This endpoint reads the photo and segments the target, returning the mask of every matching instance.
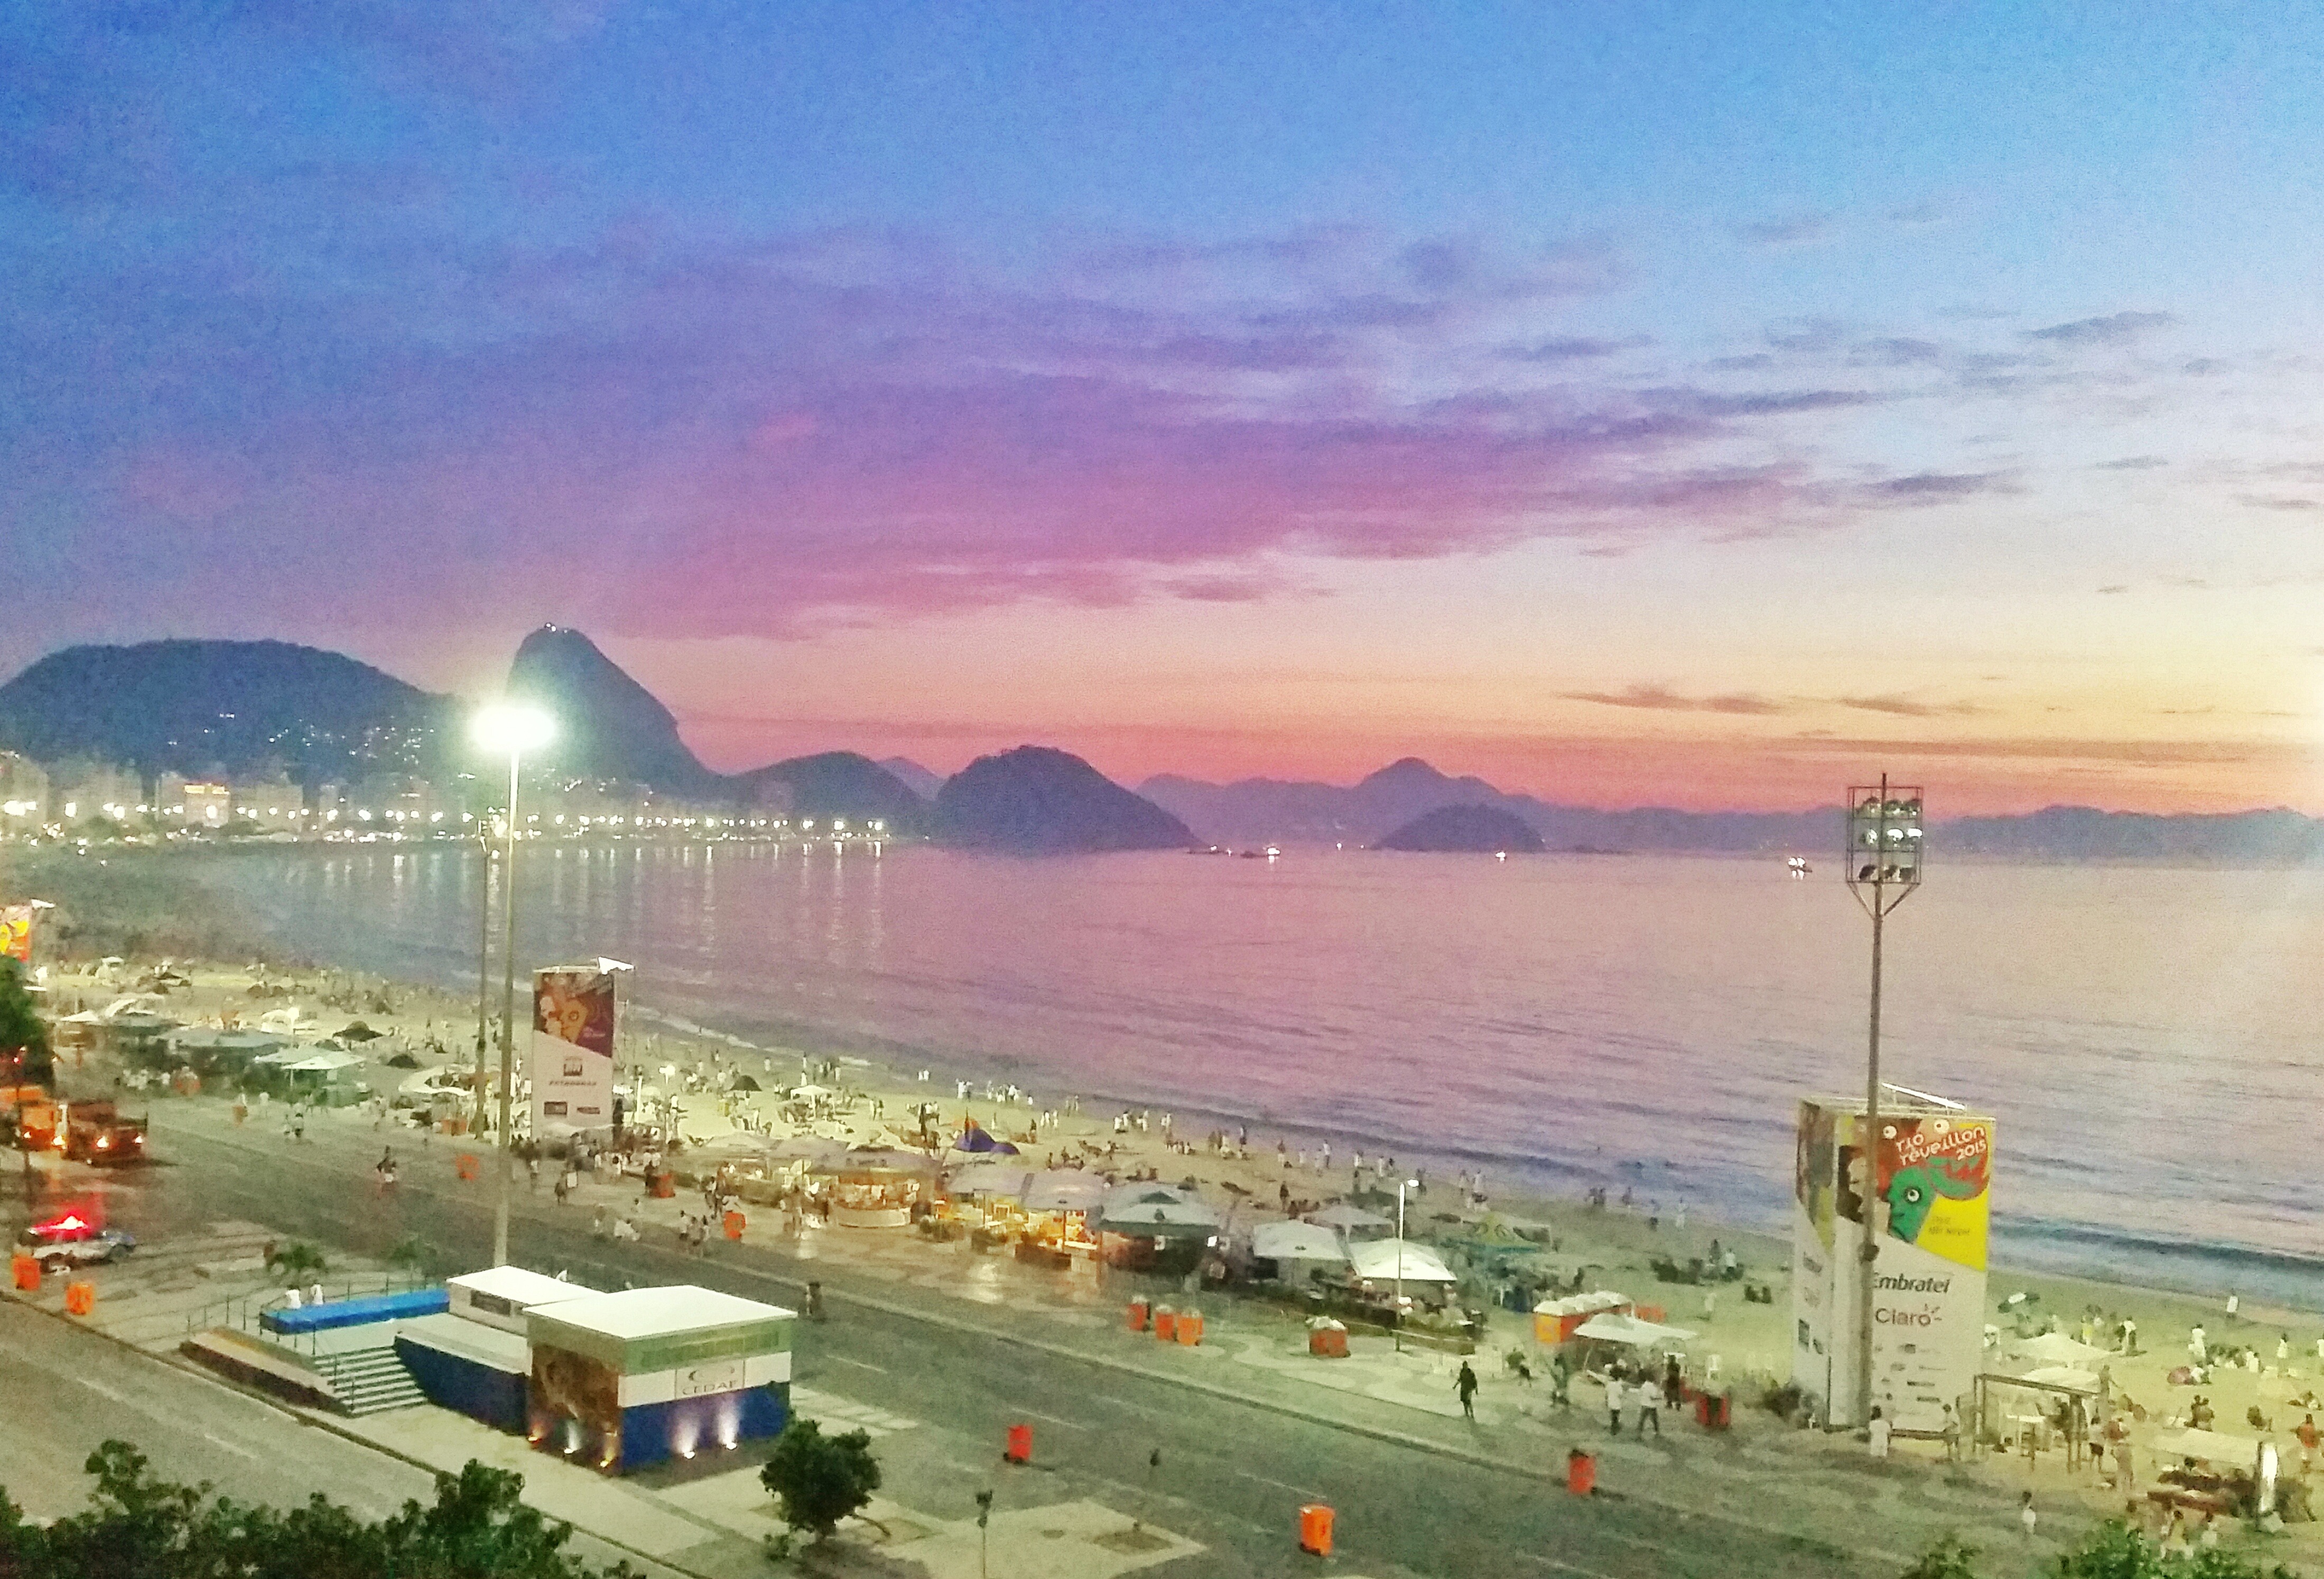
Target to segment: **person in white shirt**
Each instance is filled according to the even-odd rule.
[[[1642,1438],[1650,1422],[1656,1436],[1660,1437],[1659,1413],[1663,1399],[1660,1384],[1650,1371],[1637,1387],[1638,1418],[1636,1434]]]
[[[1604,1383],[1610,1435],[1619,1436],[1624,1397],[1623,1384],[1618,1373],[1609,1371]]]
[[[1872,1410],[1868,1431],[1870,1457],[1877,1460],[1884,1460],[1889,1456],[1892,1427],[1890,1423],[1880,1408],[1877,1407]]]

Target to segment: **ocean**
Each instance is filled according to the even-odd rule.
[[[612,956],[636,964],[635,998],[656,1011],[770,1047],[844,1049],[962,1077],[1014,1080],[1044,1098],[1174,1112],[1181,1133],[1232,1124],[1452,1171],[1481,1167],[1490,1186],[1572,1197],[1594,1183],[1703,1219],[1787,1232],[1794,1103],[1801,1095],[1862,1094],[1870,928],[1831,863],[1796,882],[1779,859],[1555,855],[1513,858],[1297,850],[1273,863],[1161,853],[1021,860],[893,845],[883,853],[738,845],[527,849],[520,889],[520,965]],[[1994,1113],[1997,1262],[2324,1307],[2324,1245],[2317,1234],[2319,1008],[2324,998],[2324,873],[1943,863],[1941,851],[1925,885],[1887,923],[1883,1076]],[[455,987],[475,983],[478,855],[447,848],[253,852],[199,857],[203,873],[247,897],[286,946],[324,962]]]

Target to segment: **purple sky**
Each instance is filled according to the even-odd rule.
[[[1111,772],[1351,776],[1409,751],[1521,790],[1611,803],[1809,805],[1880,766],[1926,778],[1945,807],[2324,805],[2312,764],[2324,512],[2317,359],[2320,21],[2258,8],[1952,6],[1869,17],[1828,7],[814,5],[91,4],[1,19],[0,571],[13,586],[0,671],[69,641],[274,634],[343,649],[432,688],[486,692],[529,625],[578,624],[674,704],[704,754],[727,767],[825,746],[913,753],[939,768],[1028,738],[1079,749]]]

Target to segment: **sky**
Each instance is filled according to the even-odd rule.
[[[1933,815],[2078,803],[2161,811],[2324,805],[2318,755],[2324,582],[2324,11],[2157,5],[970,4],[88,0],[0,11],[0,674],[70,642],[273,636],[342,650],[432,689],[489,695],[528,628],[577,625],[663,697],[715,767],[827,748],[908,754],[941,771],[1025,740],[1075,749],[1111,775],[1352,779],[1406,753],[1555,800],[1803,808],[1883,771],[1925,783]]]

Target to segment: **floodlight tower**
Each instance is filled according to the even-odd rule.
[[[510,1203],[514,993],[513,963],[516,924],[515,877],[519,832],[518,809],[521,757],[546,747],[555,736],[555,721],[546,713],[532,706],[504,703],[482,708],[471,722],[471,737],[476,747],[493,756],[505,753],[510,766],[505,852],[503,877],[504,928],[503,1015],[501,1028],[498,1101],[500,1176],[494,1218],[493,1266],[507,1264]]]
[[[1880,1113],[1880,1044],[1884,919],[1916,891],[1922,879],[1925,846],[1922,788],[1891,785],[1885,773],[1877,786],[1858,786],[1848,790],[1846,882],[1872,922],[1866,1113],[1858,1144],[1858,1160],[1864,1171],[1858,1198],[1861,1221],[1857,1345],[1859,1384],[1856,1424],[1868,1427],[1875,1397],[1873,1362],[1875,1268],[1878,1248],[1877,1174]]]

